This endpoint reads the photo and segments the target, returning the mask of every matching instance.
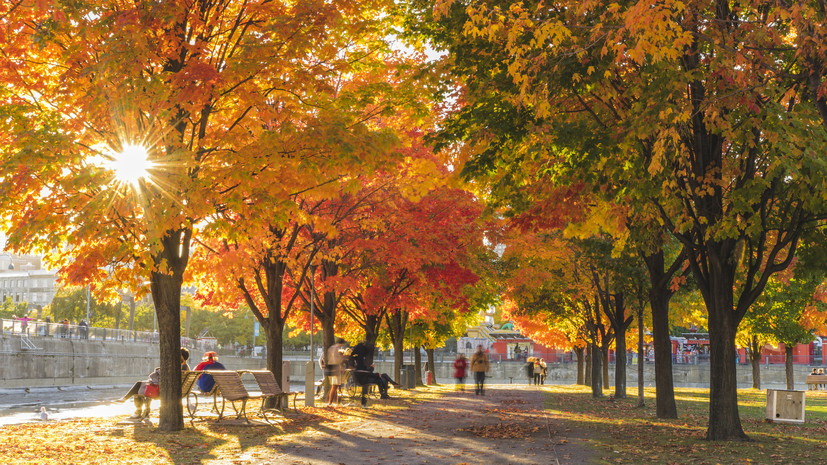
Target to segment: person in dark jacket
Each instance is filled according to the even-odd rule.
[[[533,383],[534,379],[534,358],[532,357],[528,357],[526,361],[525,367],[526,373],[528,377],[528,384],[530,385]]]
[[[374,372],[374,367],[372,363],[373,356],[374,346],[363,341],[359,343],[352,349],[351,356],[355,364],[355,370],[354,374],[358,383],[362,385],[362,394],[361,398],[363,407],[366,404],[367,384],[376,384],[380,393],[380,398],[385,399],[389,399],[388,391],[389,377],[384,377]]]
[[[480,395],[484,395],[484,386],[486,373],[489,369],[489,359],[487,354],[483,349],[482,345],[478,345],[478,349],[473,355],[471,359],[471,370],[474,374],[475,382],[475,394]]]

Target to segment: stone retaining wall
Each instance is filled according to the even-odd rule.
[[[159,364],[159,345],[155,344],[120,341],[95,341],[41,337],[33,337],[28,340],[37,348],[25,348],[20,336],[2,335],[0,339],[0,387],[9,388],[132,383],[147,376]],[[236,369],[257,369],[265,366],[262,359],[222,357],[222,363]],[[199,362],[199,354],[192,354],[191,367]]]
[[[25,349],[20,337],[12,335],[0,335],[0,388],[112,384],[126,384],[145,377],[159,364],[158,345],[120,341],[90,341],[69,339],[34,337],[28,339],[37,348]],[[708,386],[709,364],[695,365],[673,365],[675,385],[695,387]],[[492,362],[488,377],[492,382],[522,384],[527,382],[522,362]],[[571,384],[575,382],[577,364],[549,364],[548,384]],[[762,387],[783,388],[785,384],[784,365],[762,366]],[[230,369],[260,369],[266,366],[264,359],[223,356],[220,361]],[[453,371],[451,362],[436,363],[436,380],[441,383],[453,383]],[[305,361],[292,361],[290,365],[290,377],[292,383],[304,383]],[[739,364],[737,374],[739,388],[748,388],[752,386],[751,367]],[[805,376],[811,372],[811,367],[796,365],[796,389],[806,389]],[[631,389],[637,384],[637,365],[629,365],[627,369],[627,386]],[[377,372],[393,373],[393,361],[376,362]],[[645,367],[646,386],[654,385],[654,366],[648,363]],[[610,369],[610,384],[614,386],[613,365]],[[320,368],[316,367],[316,378],[320,379],[323,375]],[[193,354],[192,367],[197,363],[199,354]]]

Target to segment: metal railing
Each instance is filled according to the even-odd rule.
[[[15,319],[0,319],[0,330],[3,334],[16,335],[24,335],[30,337],[45,337],[84,340],[105,341],[125,341],[151,343],[158,343],[158,333],[143,331],[131,331],[124,329],[118,329],[94,327],[57,322],[50,322]]]

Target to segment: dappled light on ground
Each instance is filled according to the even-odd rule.
[[[454,392],[452,387],[419,387],[415,392],[392,391],[393,400],[370,399],[368,408],[349,406],[302,408],[268,425],[251,415],[252,425],[236,420],[217,421],[214,417],[188,423],[183,431],[169,433],[160,431],[153,425],[125,424],[123,415],[7,426],[0,429],[4,439],[0,447],[0,454],[9,463],[23,463],[214,464],[259,463],[318,464],[405,463],[409,464],[502,463],[526,464],[545,463],[554,457],[561,463],[583,463],[582,439],[573,439],[571,429],[548,418],[543,408],[544,393],[541,389],[513,386],[490,387],[485,396],[476,396],[471,392]],[[151,420],[157,426],[157,409]],[[31,436],[40,438],[35,445]]]
[[[802,425],[769,423],[765,420],[766,392],[750,389],[739,391],[739,409],[743,427],[752,442],[710,442],[705,440],[708,417],[708,389],[675,388],[679,417],[675,419],[659,419],[655,417],[655,389],[645,389],[646,408],[637,408],[636,389],[629,389],[627,399],[609,399],[609,390],[603,399],[592,399],[591,389],[583,386],[548,386],[547,409],[564,423],[586,429],[602,463],[635,464],[771,464],[822,463],[827,455],[827,392],[807,392],[806,405],[806,423]]]

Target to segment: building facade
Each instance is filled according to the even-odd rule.
[[[40,308],[51,303],[56,291],[56,272],[42,269],[40,256],[22,256],[7,254],[0,254],[0,301],[4,301],[8,298],[15,303],[28,302],[30,309]]]

